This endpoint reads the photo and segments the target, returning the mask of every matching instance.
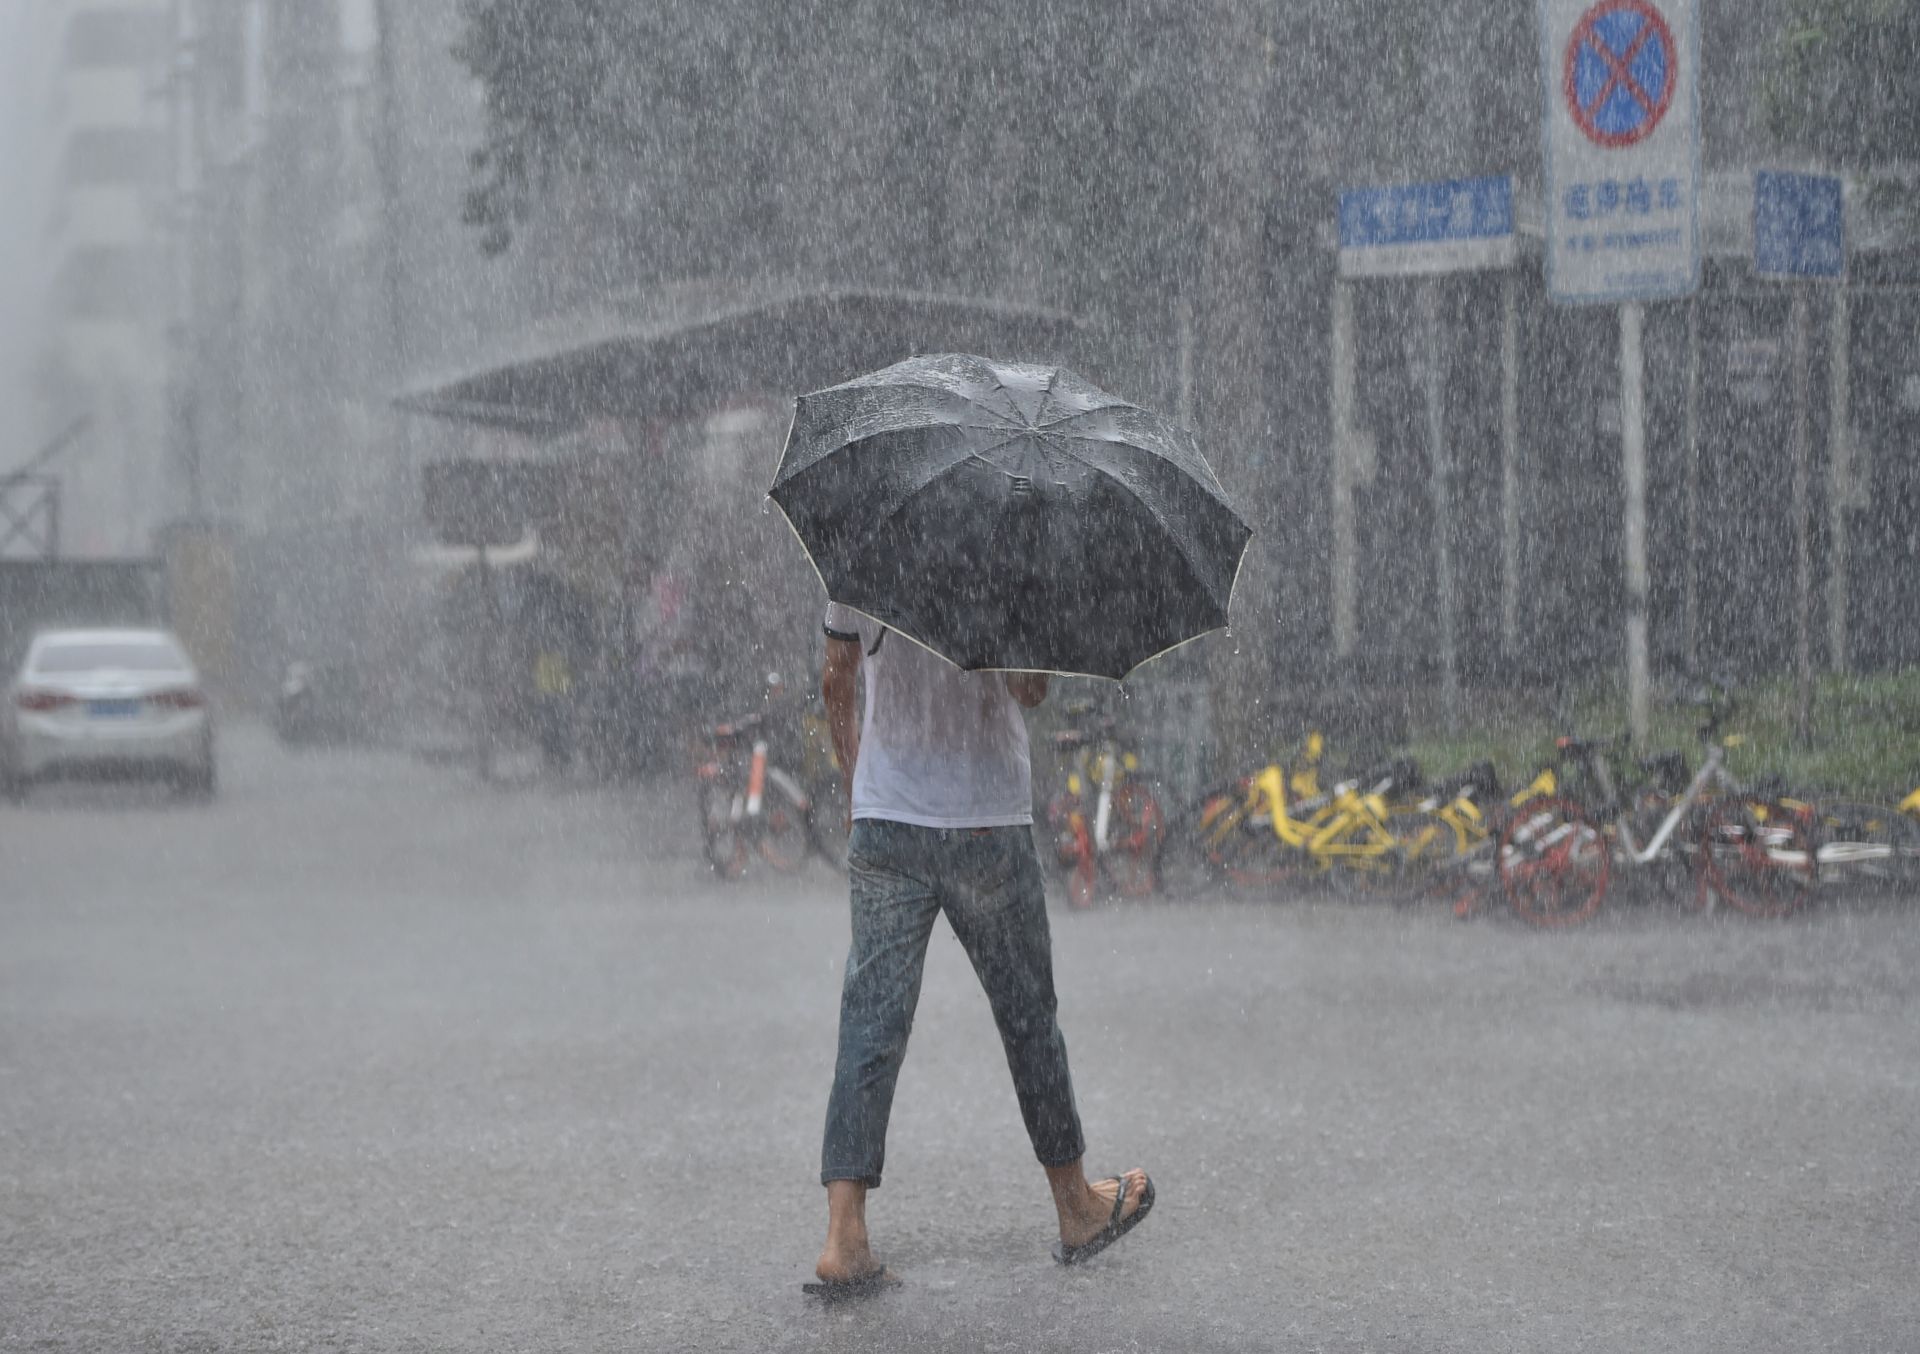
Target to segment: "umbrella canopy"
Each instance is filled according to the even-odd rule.
[[[1187,431],[1062,369],[950,354],[918,357],[799,399],[794,423],[770,492],[812,558],[831,597],[916,640],[965,669],[1030,670],[1120,678],[1155,655],[1227,623],[1230,594],[1251,530],[1237,515]]]

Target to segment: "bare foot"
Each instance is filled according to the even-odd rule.
[[[1083,1246],[1105,1228],[1113,1216],[1113,1208],[1119,1182],[1112,1178],[1089,1183],[1082,1198],[1061,1209],[1061,1239],[1067,1247]],[[1142,1168],[1133,1168],[1125,1173],[1128,1193],[1120,1215],[1125,1218],[1138,1210],[1148,1175]]]
[[[884,1271],[884,1267],[873,1254],[863,1229],[855,1234],[844,1237],[830,1235],[816,1265],[816,1274],[823,1283],[844,1283],[864,1279]]]

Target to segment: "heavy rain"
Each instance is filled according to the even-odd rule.
[[[841,0],[3,0],[0,57],[0,1350],[1897,1351],[1920,1340],[1920,29],[1912,0]]]

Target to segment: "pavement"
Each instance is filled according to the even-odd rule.
[[[906,1285],[866,1303],[827,1309],[802,1297],[826,1218],[815,1175],[846,940],[844,884],[823,869],[723,886],[704,873],[681,788],[477,784],[462,771],[376,751],[288,753],[255,728],[226,731],[221,801],[203,809],[142,787],[62,787],[0,812],[0,1351],[890,1350],[1910,1351],[1920,1347],[1920,902],[1837,902],[1781,923],[1623,907],[1570,935],[1328,899],[1202,899],[1054,913],[1058,985],[1094,1173],[1145,1165],[1159,1190],[1154,1217],[1095,1263],[1068,1272],[1048,1259],[1051,1217],[983,998],[951,934],[938,931],[890,1135],[887,1182],[869,1204],[875,1241]]]

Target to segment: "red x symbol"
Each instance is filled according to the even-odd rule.
[[[1618,55],[1591,29],[1585,35],[1587,44],[1609,68],[1609,78],[1585,110],[1590,117],[1597,114],[1618,87],[1624,85],[1650,116],[1654,113],[1654,103],[1630,72],[1630,67],[1655,31],[1652,25],[1643,23],[1625,52]]]
[[[1668,25],[1649,0],[1600,0],[1589,9],[1575,27],[1565,53],[1564,95],[1575,122],[1589,139],[1606,148],[1626,147],[1644,139],[1658,126],[1671,103],[1678,80],[1678,52]],[[1647,45],[1657,40],[1667,60],[1667,77],[1656,99],[1636,78],[1631,68]],[[1633,127],[1617,131],[1603,130],[1598,120],[1609,101],[1623,87],[1639,105],[1644,114]],[[1615,52],[1597,30],[1599,21],[1627,12],[1640,18],[1639,28],[1623,52]],[[1577,92],[1576,73],[1580,58],[1589,51],[1607,68],[1607,79],[1593,99],[1582,102]]]

